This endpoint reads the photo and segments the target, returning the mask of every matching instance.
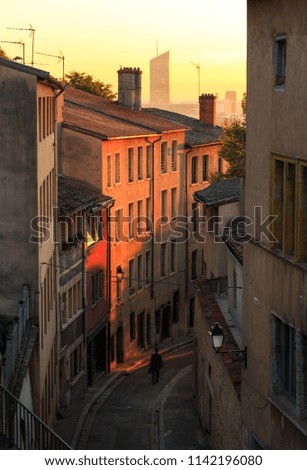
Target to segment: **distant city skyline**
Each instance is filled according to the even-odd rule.
[[[117,70],[121,67],[139,67],[142,71],[142,94],[144,103],[149,101],[150,60],[158,54],[170,51],[170,102],[198,101],[198,70],[195,64],[200,66],[200,93],[217,93],[219,99],[224,99],[226,90],[235,90],[239,100],[246,89],[246,0],[217,0],[213,2],[206,0],[190,0],[189,4],[182,0],[157,0],[153,5],[140,0],[104,2],[94,0],[87,6],[79,1],[62,1],[54,0],[51,8],[38,0],[1,0],[0,41],[25,42],[26,63],[31,63],[32,55],[32,44],[31,31],[12,29],[7,28],[30,28],[30,24],[35,30],[34,52],[35,67],[48,71],[55,77],[62,78],[62,61],[57,58],[36,54],[41,53],[65,57],[65,73],[74,70],[88,73],[107,83],[111,83],[113,91],[117,93]],[[22,45],[0,42],[1,46],[11,58],[22,55]]]

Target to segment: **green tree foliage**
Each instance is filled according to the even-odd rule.
[[[245,172],[246,142],[246,94],[244,94],[241,104],[243,115],[242,119],[235,118],[232,122],[226,120],[223,129],[224,135],[221,147],[218,155],[223,158],[228,164],[227,172],[222,174],[217,172],[210,175],[210,182],[244,176]]]
[[[10,59],[7,55],[5,51],[3,50],[1,46],[0,47],[0,57],[2,57],[6,59]]]
[[[111,88],[112,84],[105,84],[101,81],[97,79],[94,79],[92,75],[87,74],[83,72],[72,71],[65,75],[65,83],[80,90],[102,97],[108,100],[112,101],[116,99],[116,95]]]

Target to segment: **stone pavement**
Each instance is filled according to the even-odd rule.
[[[97,380],[93,386],[89,388],[85,395],[66,409],[62,410],[62,414],[63,418],[58,420],[54,428],[55,432],[74,449],[77,449],[80,436],[88,414],[98,400],[105,394],[106,397],[129,373],[148,362],[152,353],[152,349],[139,351],[140,353],[130,358],[125,362],[121,364],[108,375],[103,375]],[[163,341],[159,346],[159,351],[162,355],[185,346],[193,342],[193,338],[189,336],[184,337],[172,338]]]

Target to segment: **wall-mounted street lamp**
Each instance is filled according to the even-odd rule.
[[[122,282],[124,273],[121,267],[122,266],[119,266],[116,271],[116,276],[117,280],[119,283]]]
[[[226,351],[220,351],[224,341],[224,335],[223,330],[221,326],[218,322],[215,322],[213,326],[211,327],[211,331],[208,332],[211,338],[213,348],[217,354],[219,353],[228,355],[234,362],[244,362],[244,367],[247,368],[247,347],[243,350],[233,350],[229,353],[233,353],[237,356],[230,354]]]

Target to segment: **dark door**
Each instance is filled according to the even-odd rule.
[[[143,348],[145,346],[144,339],[144,312],[142,312],[142,313],[138,315],[138,344],[139,348]]]
[[[161,337],[162,339],[167,338],[170,336],[170,322],[171,310],[169,306],[168,306],[163,309],[162,320],[162,326]]]

